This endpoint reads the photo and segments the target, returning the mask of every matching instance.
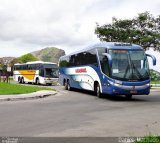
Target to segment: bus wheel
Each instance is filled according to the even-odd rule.
[[[22,78],[18,77],[18,83],[21,83],[21,79]]]
[[[95,87],[95,92],[97,97],[102,98],[102,95],[100,91],[100,87],[98,83],[97,83]]]
[[[68,90],[68,85],[66,80],[65,79],[64,84],[65,90]]]
[[[68,79],[67,84],[67,88],[70,92],[71,88],[71,87]]]
[[[127,99],[131,99],[132,97],[131,93],[130,95],[125,95],[126,100]]]
[[[24,78],[22,76],[21,81],[21,83],[24,84],[25,82],[24,83]]]
[[[39,85],[40,83],[38,77],[36,80],[36,85]]]

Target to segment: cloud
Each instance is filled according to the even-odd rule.
[[[84,45],[99,41],[94,33],[95,27],[97,22],[101,24],[110,23],[112,20],[113,15],[118,18],[131,18],[135,16],[140,12],[149,11],[154,14],[159,14],[159,8],[160,4],[159,0],[152,0],[152,3],[148,0],[133,0],[120,0],[122,1],[114,0],[82,0],[78,1],[72,0],[13,0],[15,1],[7,0],[0,0],[0,46],[1,48],[0,57],[5,56],[19,56],[28,52],[34,51],[48,46],[56,46],[59,48],[63,48],[68,53],[80,48]]]

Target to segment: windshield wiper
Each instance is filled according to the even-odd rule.
[[[128,63],[126,70],[125,69],[125,73],[123,77],[124,78],[126,78],[126,76],[130,68],[130,65]]]
[[[138,74],[134,74],[141,80],[145,77],[144,76],[143,77],[135,66],[133,62],[131,62],[132,64],[132,66],[135,72],[134,72],[131,74],[136,73]],[[133,75],[132,74],[132,76],[133,76]]]
[[[124,77],[122,78],[126,78],[126,76],[129,70],[131,70],[131,75],[130,73],[129,78],[132,77],[131,81],[132,80],[142,80],[143,78],[143,77],[138,70],[132,61],[130,55],[128,54],[129,59],[129,63],[125,71]],[[139,79],[135,79],[134,77],[138,78]],[[135,74],[134,75],[134,73],[135,73]]]
[[[130,57],[129,53],[127,54],[129,59],[127,67],[125,71],[124,77],[123,78],[125,79],[129,70],[131,70],[132,71],[132,75],[133,74],[131,61],[131,57]],[[129,74],[128,81],[131,76],[131,74]]]

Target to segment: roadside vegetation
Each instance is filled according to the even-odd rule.
[[[135,142],[136,143],[160,143],[160,136],[150,135],[148,136],[146,136],[140,140]]]
[[[160,81],[151,81],[151,84],[160,84]]]
[[[0,82],[0,95],[6,95],[17,94],[21,94],[30,93],[42,90],[54,90],[46,87],[29,86],[25,85],[21,85],[6,83]]]
[[[160,84],[160,74],[157,72],[158,73],[154,72],[156,71],[150,70],[151,80],[151,84]]]

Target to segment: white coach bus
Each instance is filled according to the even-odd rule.
[[[55,63],[39,61],[34,61],[36,62],[29,62],[21,64],[16,64],[14,65],[13,78],[16,81],[20,83],[33,83],[38,85],[39,84],[48,85],[52,85],[53,82],[58,80],[58,65]]]
[[[149,66],[147,57],[151,57],[153,61],[153,65],[156,65],[156,58],[152,55],[146,54],[144,50],[141,46],[133,44],[127,43],[102,42],[88,47],[74,53],[67,55],[61,57],[59,61],[59,81],[61,85],[65,86],[65,89],[77,88],[78,89],[89,90],[94,91],[97,96],[100,97],[104,94],[117,95],[124,95],[128,98],[130,98],[134,95],[148,95],[150,92],[150,81]]]

